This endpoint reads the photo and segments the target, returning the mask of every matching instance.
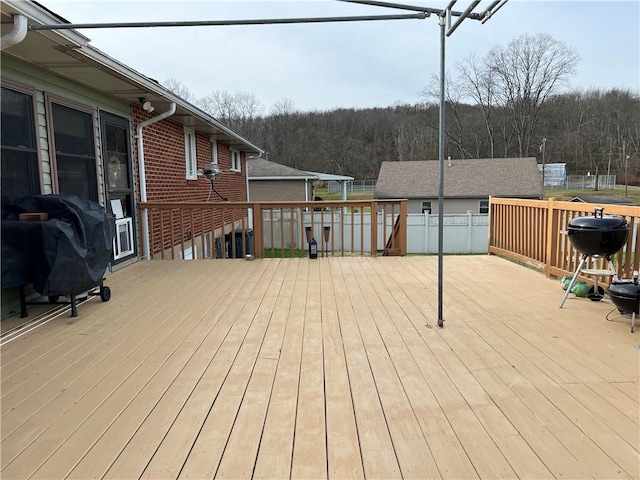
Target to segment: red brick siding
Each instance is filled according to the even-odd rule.
[[[208,199],[212,202],[217,202],[221,199],[211,191],[211,183],[203,177],[193,180],[186,180],[184,136],[184,127],[168,118],[143,128],[143,133],[147,200],[151,202],[204,202]],[[152,249],[155,254],[161,250],[161,238],[164,238],[162,248],[166,249],[212,229],[211,213],[205,216],[184,214],[182,220],[177,212],[173,216],[173,226],[169,212],[165,212],[161,222],[159,213],[155,212],[150,214]],[[230,172],[230,148],[226,145],[218,143],[218,160],[222,173],[219,179],[215,181],[215,189],[230,201],[246,201],[246,172],[245,155],[242,153],[242,172]],[[212,159],[212,144],[208,136],[196,132],[196,146],[197,168],[200,169]],[[143,121],[156,116],[145,112],[139,105],[134,105],[133,111],[134,129]],[[224,220],[217,214],[214,218],[215,229],[221,227],[223,223],[228,224],[231,218]],[[137,162],[137,140],[134,146],[136,162],[135,169],[136,180],[139,186],[139,172]],[[189,241],[185,246],[191,246]]]

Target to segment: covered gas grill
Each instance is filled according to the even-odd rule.
[[[573,247],[581,253],[582,257],[562,300],[559,307],[562,308],[581,271],[596,276],[595,285],[591,288],[588,296],[592,300],[601,300],[605,290],[598,286],[597,277],[603,275],[612,276],[614,281],[618,280],[615,268],[612,261],[611,256],[620,250],[626,243],[629,232],[629,226],[625,218],[618,216],[603,215],[603,208],[595,208],[593,216],[576,217],[570,221],[567,229],[568,237]],[[606,258],[609,270],[584,270],[587,259],[591,256]]]
[[[103,278],[112,257],[115,218],[99,204],[77,196],[57,195],[42,195],[15,199],[2,209],[2,288],[20,287],[21,317],[27,316],[26,305],[30,303],[66,303],[71,305],[72,316],[77,316],[76,296],[82,294],[99,295],[104,302],[110,300],[110,289],[103,284]],[[25,286],[31,284],[39,295],[48,298],[49,302],[27,302],[25,296]],[[57,302],[60,296],[70,297],[70,302]]]

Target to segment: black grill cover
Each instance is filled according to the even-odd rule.
[[[33,284],[35,291],[44,296],[77,294],[91,289],[100,284],[112,256],[115,217],[98,204],[78,196],[42,195],[16,199],[2,209],[2,288]],[[19,221],[19,214],[26,212],[48,212],[49,221]]]

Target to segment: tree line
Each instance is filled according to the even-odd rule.
[[[574,76],[580,59],[575,50],[545,34],[531,35],[525,34],[502,46],[497,46],[482,58],[471,55],[455,67],[445,80],[446,136],[445,157],[460,158],[536,157],[546,163],[566,163],[569,174],[617,174],[619,184],[627,174],[628,183],[640,185],[640,97],[638,92],[619,88],[582,90],[570,90],[570,79]],[[434,78],[417,103],[365,109],[341,108],[325,111],[297,111],[291,101],[284,100],[272,106],[268,113],[257,98],[251,93],[215,91],[203,98],[195,98],[182,83],[174,79],[166,80],[165,86],[210,114],[268,152],[270,160],[299,169],[349,175],[359,179],[376,179],[382,161],[438,160],[439,79]]]

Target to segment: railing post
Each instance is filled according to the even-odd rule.
[[[404,257],[407,253],[407,236],[408,208],[408,204],[407,200],[401,200],[400,204],[398,242],[399,240],[400,255]]]
[[[371,238],[371,256],[376,256],[378,248],[377,239],[377,233],[378,205],[378,201],[372,201],[370,206]]]
[[[263,215],[262,208],[260,203],[254,203],[252,209],[253,236],[254,250],[254,258],[263,258],[264,254],[263,237]]]
[[[493,201],[491,196],[489,196],[489,203],[488,226],[488,254],[491,254],[491,247],[496,246],[492,243],[494,242],[495,230],[494,224],[493,224],[495,216],[495,210],[496,206]]]
[[[558,224],[558,211],[555,207],[553,198],[548,199],[548,205],[546,219],[546,225],[544,225],[546,232],[546,249],[544,261],[545,267],[545,275],[550,277],[551,267],[556,264],[556,256],[559,232],[555,231],[556,227]]]

